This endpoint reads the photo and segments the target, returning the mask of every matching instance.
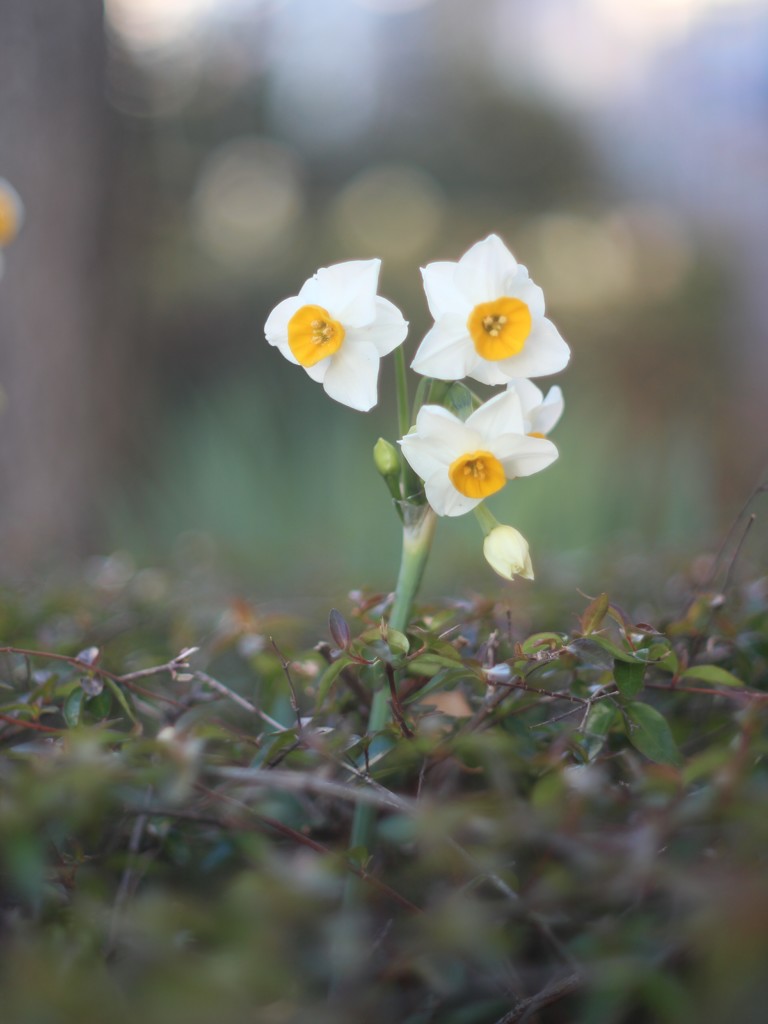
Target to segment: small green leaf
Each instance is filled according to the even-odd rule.
[[[682,764],[682,758],[667,722],[663,715],[650,705],[638,701],[626,705],[625,712],[628,727],[627,734],[632,745],[652,761],[662,764],[678,765]]]
[[[401,632],[387,627],[385,640],[393,655],[398,656],[406,655],[408,653],[410,646],[409,640],[405,634]]]
[[[540,632],[530,636],[520,644],[520,648],[524,654],[529,655],[539,653],[542,649],[555,650],[559,650],[566,642],[564,637],[560,634],[552,632]]]
[[[614,662],[613,673],[614,679],[621,695],[626,698],[632,698],[643,688],[644,682],[645,665],[641,663],[631,663],[617,658]]]
[[[321,707],[336,680],[344,669],[353,663],[353,659],[346,656],[342,656],[327,667],[320,679],[317,688],[316,707]]]
[[[607,593],[602,593],[596,598],[590,602],[581,617],[581,631],[583,635],[589,635],[600,627],[609,609],[609,598]]]
[[[457,660],[443,655],[434,654],[427,652],[408,662],[408,673],[417,676],[433,676],[443,669],[455,669],[459,666]]]
[[[104,677],[105,686],[110,690],[131,722],[138,728],[141,728],[132,705],[132,701],[128,694],[112,679]]]
[[[71,693],[63,705],[63,712],[64,718],[69,728],[75,728],[79,723],[82,710],[82,706],[85,695],[84,691],[78,688]]]
[[[722,686],[743,688],[747,685],[730,672],[715,665],[702,665],[688,668],[680,674],[680,679],[692,679]]]
[[[86,700],[85,705],[86,711],[97,720],[101,720],[107,718],[110,712],[113,701],[113,693],[108,689],[104,687],[99,694]]]

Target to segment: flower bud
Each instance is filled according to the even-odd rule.
[[[527,542],[520,532],[511,526],[503,525],[498,525],[489,532],[484,541],[483,549],[485,558],[495,572],[506,579],[511,580],[516,576],[532,580],[534,576]]]
[[[374,446],[373,455],[375,467],[382,477],[386,478],[398,475],[400,470],[400,458],[398,450],[388,441],[380,437]]]

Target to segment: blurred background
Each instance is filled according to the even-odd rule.
[[[716,544],[765,469],[768,416],[768,5],[751,0],[265,0],[3,0],[0,39],[0,172],[23,197],[27,221],[5,253],[0,292],[0,544],[6,578],[86,563],[119,576],[146,565],[201,567],[236,577],[256,596],[329,595],[355,587],[392,588],[399,549],[398,523],[369,457],[378,434],[395,439],[391,359],[382,364],[379,408],[366,416],[339,405],[263,341],[268,311],[321,266],[349,258],[383,258],[381,290],[410,319],[409,355],[430,325],[417,267],[458,256],[491,231],[499,233],[545,291],[549,313],[573,349],[567,372],[538,384],[563,386],[567,412],[553,435],[562,457],[548,472],[512,485],[491,503],[494,513],[529,537],[539,578],[600,587],[605,566],[629,578],[653,559],[682,559]],[[441,523],[429,591],[501,587],[481,558],[481,534],[472,516]],[[758,526],[749,543],[766,548],[765,529]]]

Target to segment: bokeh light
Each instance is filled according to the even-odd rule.
[[[268,256],[271,261],[283,254],[292,242],[304,206],[300,164],[295,154],[286,147],[266,138],[242,137],[231,141],[214,150],[201,168],[193,200],[193,212],[196,234],[202,246],[231,269],[247,273],[258,273],[257,262]]]
[[[434,178],[417,168],[403,164],[380,164],[367,169],[347,184],[338,195],[331,210],[334,225],[347,251],[367,257],[378,256],[385,260],[412,262],[427,257],[435,242],[446,214],[446,202],[443,192]]]

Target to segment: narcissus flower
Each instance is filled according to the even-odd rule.
[[[486,498],[500,490],[509,479],[534,473],[551,464],[558,456],[557,448],[547,439],[527,436],[520,399],[514,391],[509,390],[495,397],[472,413],[465,423],[442,406],[424,405],[417,415],[415,431],[400,440],[404,456],[424,482],[427,501],[438,515],[457,516],[472,510]]]
[[[541,289],[531,281],[526,268],[518,263],[498,236],[492,235],[475,245],[457,262],[430,263],[422,272],[428,304],[436,323],[423,340],[412,363],[413,369],[424,375],[443,380],[457,380],[468,376],[488,385],[506,384],[510,379],[544,376],[562,370],[569,360],[570,349],[553,324],[544,315],[544,297]]]
[[[4,179],[0,178],[0,247],[5,247],[15,239],[22,225],[24,216],[24,209],[19,195],[10,183]]]
[[[515,391],[520,399],[522,408],[526,433],[533,436],[545,437],[549,434],[561,417],[564,407],[564,401],[561,389],[557,386],[551,387],[546,396],[532,381],[524,379],[510,381],[507,389]]]
[[[329,397],[360,411],[367,411],[376,404],[379,360],[398,346],[405,338],[408,326],[399,310],[389,301],[376,295],[381,260],[374,259],[367,261],[352,261],[321,269],[303,285],[298,295],[284,300],[271,312],[265,327],[266,339],[291,362],[302,366],[313,380],[322,384]]]
[[[499,525],[488,533],[484,541],[483,549],[486,560],[497,574],[509,580],[517,576],[530,580],[534,579],[528,544],[522,534],[513,527],[506,525]]]

